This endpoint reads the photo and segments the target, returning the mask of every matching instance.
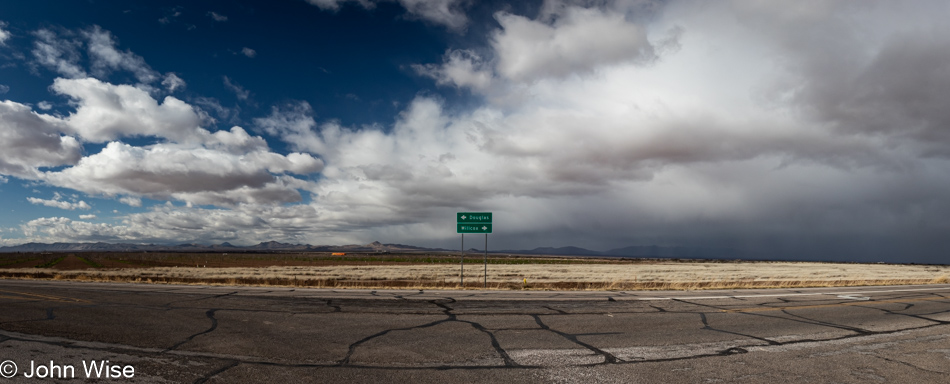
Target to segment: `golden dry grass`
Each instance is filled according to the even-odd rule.
[[[490,265],[488,272],[489,288],[502,289],[666,290],[820,287],[878,285],[934,284],[950,282],[950,266],[777,262],[747,262],[727,263],[675,262],[671,261],[633,264],[586,264],[554,265],[550,264]],[[437,264],[415,264],[410,265],[322,266],[295,266],[252,268],[215,268],[169,267],[77,270],[57,271],[32,268],[0,269],[0,277],[95,281],[196,284],[250,285],[350,288],[458,288],[459,265]],[[481,265],[466,265],[465,287],[482,287],[483,278]]]

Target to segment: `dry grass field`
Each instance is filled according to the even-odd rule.
[[[332,257],[325,254],[169,254],[76,253],[72,254],[0,254],[0,277],[8,278],[165,283],[356,288],[459,288],[459,260],[457,255],[429,255],[415,254],[393,255],[364,254]],[[798,262],[764,262],[621,259],[590,259],[555,257],[500,256],[492,254],[488,266],[488,286],[494,289],[594,289],[598,290],[697,289],[720,289],[917,284],[950,283],[950,266]],[[465,262],[465,287],[481,287],[484,280],[482,258],[471,254]]]

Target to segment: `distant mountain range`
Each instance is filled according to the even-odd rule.
[[[425,248],[399,244],[384,244],[377,242],[364,245],[316,246],[305,244],[293,244],[270,241],[251,246],[235,246],[226,242],[216,245],[194,244],[163,245],[157,244],[106,243],[102,242],[92,243],[28,243],[20,245],[0,247],[0,253],[23,252],[143,252],[147,251],[154,252],[162,251],[167,252],[287,252],[291,251],[304,252],[408,252],[431,251],[446,251],[441,249]]]
[[[541,247],[530,250],[518,250],[496,251],[498,253],[576,256],[613,257],[658,258],[685,258],[724,259],[747,258],[749,255],[731,249],[706,247],[666,246],[631,246],[600,252],[572,246],[554,248],[548,247]]]
[[[226,242],[216,245],[194,244],[163,245],[157,244],[103,243],[28,243],[20,245],[0,247],[0,253],[29,252],[355,252],[395,253],[408,252],[450,252],[458,250],[419,247],[400,244],[385,244],[375,242],[363,245],[317,246],[306,244],[293,244],[270,241],[251,246],[235,246]],[[600,252],[572,246],[554,248],[550,247],[541,247],[529,250],[489,250],[489,253],[500,254],[613,257],[664,258],[706,258],[710,259],[741,258],[736,252],[728,249],[670,246],[632,246]],[[471,249],[467,252],[480,253],[484,250]]]

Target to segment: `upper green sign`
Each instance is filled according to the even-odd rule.
[[[457,223],[492,223],[492,212],[458,212],[457,215]]]

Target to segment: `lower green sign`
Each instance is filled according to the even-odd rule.
[[[492,224],[457,224],[457,233],[492,233]]]

